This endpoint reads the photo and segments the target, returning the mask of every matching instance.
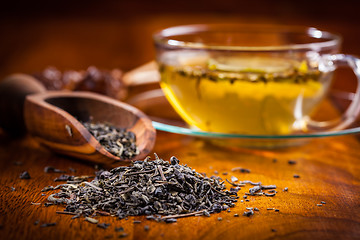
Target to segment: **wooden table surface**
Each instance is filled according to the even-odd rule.
[[[142,216],[119,220],[112,217],[99,217],[99,221],[112,224],[105,230],[80,218],[71,221],[71,216],[56,214],[56,211],[63,211],[63,206],[43,207],[49,193],[42,197],[41,189],[45,186],[57,184],[53,181],[60,173],[44,173],[44,166],[52,166],[69,171],[69,167],[76,169],[76,175],[93,175],[95,171],[94,166],[62,156],[55,155],[39,145],[30,136],[20,139],[11,139],[0,130],[0,239],[107,239],[118,238],[121,233],[114,230],[121,226],[128,235],[125,239],[360,239],[360,144],[358,134],[338,137],[315,139],[302,146],[274,150],[238,149],[224,149],[201,139],[162,132],[158,132],[155,146],[153,151],[166,160],[175,155],[183,164],[187,164],[198,171],[211,175],[216,173],[224,179],[234,176],[242,180],[260,181],[264,184],[275,184],[278,192],[275,197],[249,196],[249,202],[239,202],[249,186],[244,187],[239,193],[240,199],[230,213],[224,212],[206,217],[194,217],[179,219],[177,223],[169,224],[147,220]],[[6,34],[0,47],[1,60],[0,73],[1,77],[13,72],[31,72],[40,71],[50,64],[61,69],[83,69],[92,64],[104,68],[110,69],[116,67],[128,70],[153,59],[154,53],[152,49],[151,34],[156,29],[177,24],[207,22],[226,22],[230,21],[249,22],[286,23],[317,26],[338,32],[345,37],[344,52],[360,55],[360,35],[354,30],[360,21],[347,21],[345,12],[344,19],[329,17],[317,20],[310,14],[303,16],[299,13],[293,19],[290,13],[275,17],[263,11],[264,16],[242,17],[234,13],[230,14],[212,12],[199,14],[188,13],[127,16],[126,21],[115,18],[53,18],[48,16],[36,18],[32,21],[19,20],[10,17],[0,24],[0,30]],[[342,89],[350,89],[354,86],[352,76],[348,71],[344,71],[337,79],[336,87]],[[242,216],[247,207],[257,207],[260,211],[249,217]],[[233,167],[241,167],[251,169],[250,173],[230,172]],[[31,174],[31,180],[19,179],[20,173],[26,170]],[[57,222],[55,226],[42,228],[41,223]],[[289,164],[287,160],[295,160],[297,164]],[[273,208],[281,210],[277,212],[266,208]],[[293,174],[298,174],[301,178],[294,178]],[[327,202],[321,206],[317,206],[322,201]],[[132,223],[138,219],[142,223]],[[143,229],[147,224],[150,230]],[[38,206],[31,203],[43,203]],[[289,191],[282,191],[286,186]],[[234,217],[236,212],[240,217]],[[34,224],[39,219],[39,225]]]

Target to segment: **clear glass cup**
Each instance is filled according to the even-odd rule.
[[[339,54],[341,39],[338,35],[312,28],[289,26],[278,26],[226,24],[215,24],[213,25],[193,25],[172,27],[159,31],[154,35],[154,39],[161,78],[160,85],[166,97],[178,114],[194,129],[211,132],[257,135],[283,135],[304,133],[318,131],[333,131],[343,129],[353,123],[360,111],[360,59],[350,55]],[[349,107],[340,118],[321,122],[312,120],[311,116],[321,101],[327,94],[331,84],[334,71],[338,66],[351,66],[358,80],[358,84],[355,96]]]

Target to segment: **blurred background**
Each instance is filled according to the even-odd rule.
[[[253,1],[230,0],[186,0],[174,1],[157,0],[97,1],[93,0],[81,1],[6,1],[0,9],[0,78],[10,73],[17,72],[30,73],[40,71],[49,66],[55,66],[61,70],[70,69],[84,69],[91,65],[106,69],[119,68],[126,71],[154,59],[154,52],[152,42],[152,33],[162,28],[182,24],[221,22],[262,23],[293,24],[311,26],[341,34],[344,38],[343,45],[343,52],[360,56],[360,17],[358,1],[343,0],[339,1],[328,1],[306,0],[297,1],[285,0],[276,1],[260,0]]]

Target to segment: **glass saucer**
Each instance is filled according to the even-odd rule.
[[[154,128],[161,131],[203,138],[209,140],[218,145],[229,146],[235,146],[257,148],[271,148],[295,146],[303,144],[314,138],[320,138],[347,135],[360,133],[360,123],[356,122],[349,128],[337,131],[316,132],[312,132],[284,135],[257,135],[235,134],[212,132],[208,132],[190,128],[176,113],[166,99],[161,89],[156,89],[141,93],[130,98],[126,102],[141,110],[152,119]],[[344,92],[334,90],[330,93],[325,105],[319,107],[318,111],[322,116],[324,112],[333,118],[339,115],[339,111],[343,111],[347,106],[351,100],[354,94],[349,92]]]

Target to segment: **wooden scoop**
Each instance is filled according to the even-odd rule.
[[[115,156],[108,152],[90,133],[79,121],[87,121],[107,123],[117,127],[124,128],[133,132],[136,136],[136,141],[140,154],[131,160],[143,159],[152,149],[155,143],[156,133],[149,118],[139,110],[129,105],[102,95],[86,92],[46,91],[44,87],[35,79],[29,75],[21,74],[14,74],[0,82],[0,126],[6,131],[11,134],[19,135],[23,133],[25,129],[37,139],[41,143],[56,152],[66,155],[71,156],[95,163],[111,166],[115,163],[122,165],[128,164],[130,160],[125,160]]]

